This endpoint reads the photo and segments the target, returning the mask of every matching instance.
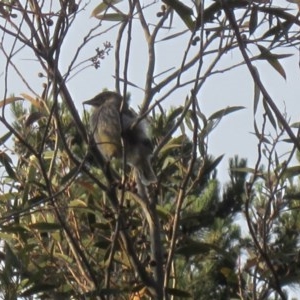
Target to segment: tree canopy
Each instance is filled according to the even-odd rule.
[[[299,189],[299,122],[291,123],[289,116],[279,108],[279,100],[273,97],[261,78],[264,71],[256,67],[262,60],[285,80],[288,76],[283,61],[299,51],[299,1],[245,0],[187,1],[172,0],[150,1],[128,0],[83,1],[79,0],[44,1],[40,0],[0,0],[1,58],[1,88],[0,187],[0,294],[5,299],[287,299],[291,290],[299,285],[299,234],[300,230]],[[76,97],[84,89],[102,90],[112,89],[126,98],[139,94],[141,100],[137,104],[138,118],[150,120],[154,150],[152,161],[158,182],[147,187],[143,185],[124,159],[106,163],[94,143],[89,123],[90,113],[88,108],[81,109]],[[226,77],[230,70],[245,67],[252,79],[253,134],[257,141],[254,149],[255,165],[248,165],[248,158],[240,157],[237,142],[234,156],[228,162],[229,182],[220,182],[217,169],[224,156],[214,157],[209,150],[210,138],[225,118],[233,118],[245,108],[241,105],[231,106],[226,103],[207,116],[201,108],[200,96],[208,80],[213,80],[216,74]],[[99,85],[91,88],[90,73],[99,74]],[[238,57],[225,65],[228,55]],[[100,85],[107,81],[111,86]],[[172,98],[172,106],[166,105]]]

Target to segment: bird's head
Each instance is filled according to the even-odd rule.
[[[93,98],[82,103],[85,104],[91,105],[95,107],[99,107],[103,105],[103,104],[107,104],[115,106],[119,108],[120,108],[121,105],[123,100],[123,97],[119,94],[115,92],[110,91],[106,91],[97,95]]]

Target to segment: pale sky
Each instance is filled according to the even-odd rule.
[[[212,133],[209,139],[209,152],[216,157],[225,153],[226,155],[218,168],[221,181],[227,181],[228,159],[236,154],[248,158],[249,166],[253,166],[257,157],[257,139],[249,132],[253,132],[253,93],[254,89],[253,82],[245,66],[210,77],[198,94],[201,110],[207,117],[214,112],[229,106],[245,106],[245,109],[226,116]],[[271,96],[282,112],[286,111],[288,117],[295,123],[299,120],[300,109],[299,102],[300,91],[299,50],[285,48],[283,53],[296,53],[293,57],[280,60],[287,74],[287,81],[282,78],[266,61],[257,61],[253,64],[258,68],[261,78]],[[83,109],[82,102],[94,96],[105,88],[114,90],[115,86],[114,71],[114,48],[101,63],[101,67],[97,70],[91,67],[80,72],[68,82],[69,89],[79,111]],[[95,27],[98,23],[97,19],[89,17],[95,5],[93,1],[84,11],[80,13],[63,43],[60,65],[62,72],[66,71],[78,47],[83,42],[83,38],[91,27]],[[145,69],[148,59],[147,50],[143,34],[138,19],[133,24],[135,29],[132,38],[132,50],[129,68],[129,80],[143,88],[145,80]],[[156,44],[157,53],[156,74],[160,73],[181,63],[189,35],[187,35]],[[42,71],[37,62],[33,60],[32,52],[24,49],[16,57],[14,62],[25,76],[31,87],[37,94],[41,94],[44,78],[39,78],[38,73]],[[114,45],[118,26],[98,36],[84,47],[78,57],[77,63],[85,60],[94,55],[97,47],[101,49],[106,41],[110,41]],[[8,95],[14,93],[17,97],[21,92],[31,93],[14,71],[10,68],[8,75]],[[182,105],[192,86],[185,86],[169,97],[163,103],[163,107]],[[159,39],[163,39],[169,35],[182,31],[185,27],[179,18],[175,14],[172,25],[173,30],[162,30]],[[228,52],[217,69],[240,62],[241,58],[238,50]],[[136,108],[142,101],[143,92],[135,88],[128,86],[128,90],[131,94],[131,105]],[[102,32],[117,24],[113,22],[104,22],[98,32]],[[154,22],[158,21],[156,15],[157,9],[150,7],[147,12],[154,17],[148,19]],[[2,98],[4,97],[4,73],[0,73],[0,90]],[[9,52],[12,42],[6,35],[4,47]],[[5,59],[1,58],[0,63],[1,70],[4,70]],[[195,69],[190,72],[188,76],[184,75],[183,78],[195,76]],[[203,65],[207,65],[211,62],[205,56]],[[159,99],[164,91],[155,96],[155,100]],[[253,46],[250,50],[257,52],[257,48]],[[256,115],[262,114],[260,109]],[[198,51],[197,47],[191,50]],[[9,113],[9,107],[5,111]]]

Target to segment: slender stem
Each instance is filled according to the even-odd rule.
[[[264,86],[261,81],[256,70],[253,66],[245,48],[245,45],[241,36],[239,28],[237,24],[233,10],[229,8],[226,0],[221,0],[225,13],[230,24],[234,32],[242,55],[245,61],[251,75],[252,75],[253,79],[259,88],[263,95],[265,100],[270,107],[285,130],[300,152],[300,143],[298,139],[294,134],[274,102]],[[249,214],[249,206],[251,186],[249,186],[248,195],[248,201],[246,201],[246,217],[248,224],[249,229],[257,247],[260,253],[264,258],[273,275],[274,281],[274,287],[282,299],[287,299],[281,288],[280,282],[275,270],[267,254],[261,247],[255,237],[255,233],[252,227]]]
[[[264,97],[265,100],[270,107],[285,130],[300,152],[300,142],[298,138],[294,134],[292,130],[288,124],[278,108],[274,102],[260,79],[256,70],[252,64],[251,60],[248,55],[246,51],[245,44],[241,35],[236,21],[235,16],[231,9],[228,6],[226,0],[221,0],[225,12],[229,22],[234,32],[242,55],[253,79],[259,88]]]
[[[168,286],[170,275],[171,266],[173,261],[177,237],[182,206],[186,195],[186,190],[196,161],[197,153],[198,129],[198,124],[196,112],[196,95],[192,92],[191,98],[192,108],[192,112],[193,116],[192,119],[194,123],[193,138],[193,146],[190,160],[187,172],[184,178],[180,187],[178,195],[176,201],[176,209],[173,223],[173,227],[171,241],[167,260],[165,268],[164,284],[165,290],[164,294],[167,299],[167,294],[166,289]]]

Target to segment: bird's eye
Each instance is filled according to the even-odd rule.
[[[144,139],[142,142],[143,145],[148,148],[152,149],[153,147],[151,141],[148,139]]]

